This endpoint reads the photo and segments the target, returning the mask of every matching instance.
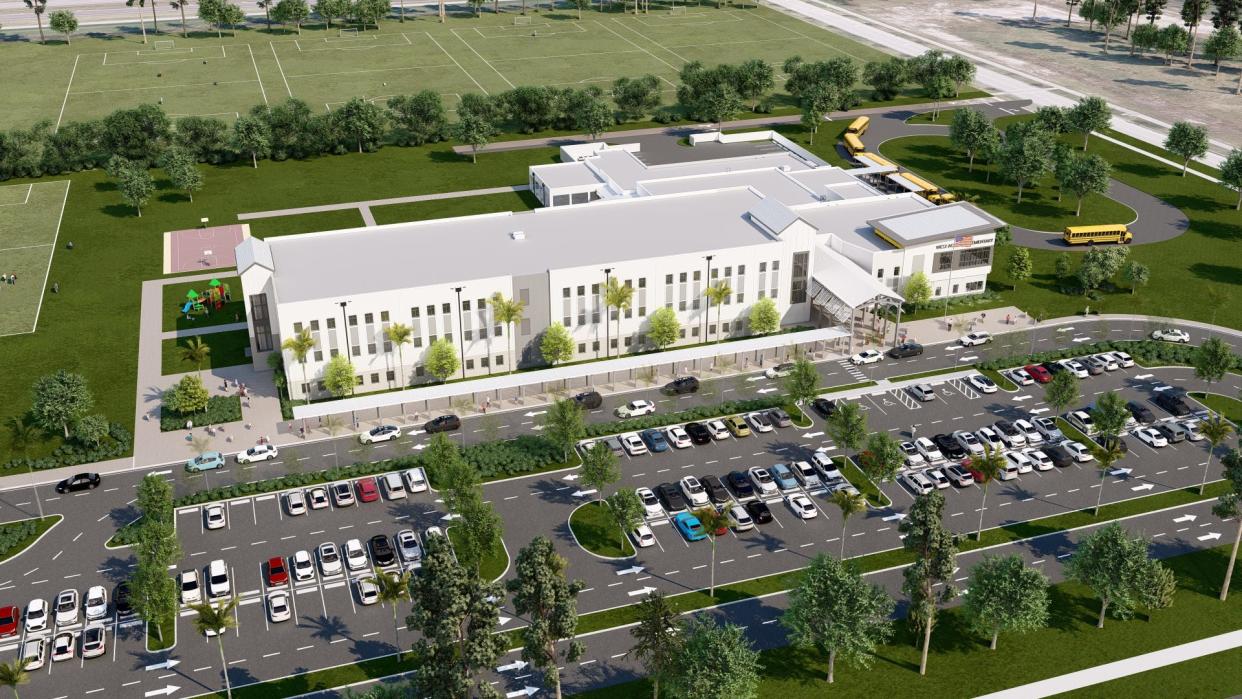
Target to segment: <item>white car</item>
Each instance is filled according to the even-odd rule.
[[[769,417],[765,414],[761,412],[752,412],[745,415],[745,419],[754,431],[761,433],[768,433],[773,431],[774,427]]]
[[[202,603],[201,591],[198,572],[192,569],[182,571],[179,575],[180,596],[182,604],[189,605]]]
[[[31,671],[36,670],[44,666],[46,660],[47,650],[47,638],[33,638],[25,642],[22,647],[21,659],[25,662],[25,671]]]
[[[917,449],[923,456],[928,463],[934,463],[945,460],[945,457],[932,440],[925,437],[920,437],[915,440],[915,445]]]
[[[317,551],[321,573],[324,576],[328,576],[340,574],[343,569],[339,551],[336,545],[331,542],[325,542],[318,547]]]
[[[851,356],[851,362],[855,365],[864,365],[879,362],[883,355],[880,351],[873,349],[868,349]]]
[[[905,462],[908,467],[913,468],[919,467],[925,465],[926,461],[924,457],[913,443],[905,441],[898,444],[905,456]]]
[[[422,551],[421,544],[415,532],[410,529],[405,529],[397,532],[395,536],[398,554],[404,563],[409,567],[416,567],[421,565]]]
[[[267,599],[270,622],[277,623],[287,621],[292,618],[292,613],[290,603],[290,597],[286,591],[278,591],[270,594]]]
[[[1179,329],[1172,328],[1156,329],[1150,334],[1153,340],[1182,343],[1189,343],[1190,337],[1188,333]]]
[[[1086,447],[1078,442],[1070,440],[1066,440],[1059,445],[1069,452],[1077,462],[1091,462],[1094,458],[1092,452]]]
[[[807,496],[797,493],[792,493],[785,497],[786,502],[790,509],[801,519],[811,519],[818,516],[818,510]]]
[[[818,474],[811,464],[805,461],[797,461],[789,465],[798,481],[808,490],[813,490],[822,486],[821,480]]]
[[[1064,435],[1057,426],[1054,419],[1047,417],[1034,417],[1032,421],[1036,428],[1043,437],[1045,441],[1050,444],[1058,444],[1065,439]]]
[[[83,658],[91,658],[98,657],[106,653],[106,633],[104,625],[97,622],[88,624],[83,631],[81,637],[81,649]]]
[[[1151,447],[1156,448],[1160,448],[1168,446],[1168,439],[1157,430],[1153,428],[1141,428],[1134,431],[1134,435],[1141,441]]]
[[[369,564],[366,552],[360,540],[355,538],[347,540],[344,545],[343,549],[346,565],[350,571],[357,571],[367,569]]]
[[[370,444],[398,439],[401,435],[401,430],[398,426],[390,424],[383,424],[365,432],[359,434],[359,441],[363,444]]]
[[[621,436],[620,439],[625,450],[631,457],[648,453],[647,447],[644,441],[635,433],[630,433]]]
[[[424,470],[420,467],[404,470],[402,475],[404,479],[406,488],[411,493],[416,493],[423,492],[428,490],[428,484]]]
[[[617,417],[624,419],[638,417],[655,413],[656,407],[652,402],[645,400],[635,400],[617,408],[615,412]]]
[[[314,487],[307,491],[307,498],[309,502],[310,509],[315,510],[326,508],[330,506],[327,489],[323,487]]]
[[[1034,385],[1034,378],[1023,368],[1020,367],[1009,370],[1006,374],[1009,379],[1019,386]]]
[[[1056,362],[1062,366],[1078,379],[1087,379],[1090,375],[1088,369],[1080,362],[1073,358],[1060,360]]]
[[[751,481],[755,488],[758,496],[777,494],[777,487],[775,482],[770,473],[764,467],[752,467],[747,471]]]
[[[311,556],[309,552],[305,550],[299,550],[290,558],[291,568],[295,581],[302,581],[313,580],[315,576],[314,564]]]
[[[963,430],[952,432],[952,436],[970,456],[980,456],[984,454],[984,446],[974,434],[968,431]]]
[[[337,508],[348,507],[354,505],[355,499],[353,488],[350,482],[338,482],[331,484],[330,489],[334,503]]]
[[[1019,472],[1017,467],[1013,464],[1007,462],[998,475],[1000,481],[1005,481],[1012,480],[1017,478]]]
[[[372,576],[363,576],[356,579],[356,584],[359,602],[366,607],[378,603],[379,599],[379,588]]]
[[[765,370],[764,376],[769,379],[783,378],[789,376],[792,372],[795,366],[793,363],[787,362],[776,365]]]
[[[1201,422],[1195,418],[1189,420],[1185,420],[1180,423],[1182,427],[1186,430],[1186,439],[1197,442],[1205,438],[1200,430]]]
[[[1114,371],[1118,369],[1120,365],[1115,356],[1107,352],[1094,355],[1097,360],[1099,360],[1106,371]]]
[[[108,597],[106,589],[103,586],[97,585],[89,588],[85,597],[85,616],[87,621],[101,619],[107,615],[108,609]]]
[[[47,626],[49,616],[49,612],[47,602],[41,598],[30,600],[25,611],[25,629],[28,634],[32,632],[44,630]]]
[[[990,333],[981,331],[972,332],[960,338],[959,342],[962,347],[970,347],[982,345],[992,340]]]
[[[684,429],[679,426],[674,426],[666,429],[666,433],[667,441],[673,446],[679,449],[687,448],[692,445],[690,438]]]
[[[711,420],[704,424],[714,441],[719,441],[728,439],[732,436],[722,420]]]
[[[704,507],[709,504],[709,498],[705,489],[697,478],[691,475],[681,478],[679,482],[680,489],[685,496],[691,508]]]
[[[270,460],[277,458],[278,454],[278,450],[275,446],[268,444],[258,444],[236,455],[236,461],[241,464],[247,464],[259,461]]]
[[[735,505],[729,509],[729,516],[733,523],[735,531],[746,531],[754,528],[755,525],[753,520],[743,505]]]
[[[969,376],[967,380],[970,386],[981,393],[988,394],[997,392],[998,388],[996,384],[989,378],[979,374]]]
[[[61,592],[57,596],[54,603],[55,615],[55,622],[57,626],[63,626],[77,623],[79,615],[78,600],[78,592],[72,588]]]
[[[292,516],[297,516],[305,514],[307,510],[306,498],[302,491],[291,491],[285,495],[286,512]]]
[[[395,472],[391,472],[384,475],[379,479],[383,490],[388,500],[405,499],[407,495],[401,474]]]
[[[53,662],[59,662],[74,659],[76,652],[76,646],[74,636],[72,632],[66,631],[59,633],[54,637],[52,647],[51,658]]]
[[[641,524],[633,530],[632,535],[635,545],[642,549],[654,545],[656,541],[651,527],[645,524]]]
[[[444,531],[438,526],[429,526],[424,530],[423,539],[424,541],[429,542],[434,537],[445,537]]]
[[[931,480],[937,489],[946,489],[950,487],[950,481],[942,468],[931,468],[922,473],[930,480]]]
[[[644,487],[640,487],[635,490],[637,495],[644,508],[646,517],[659,517],[663,514],[663,510],[658,498],[650,488]]]
[[[1094,421],[1087,412],[1082,410],[1077,410],[1072,412],[1068,416],[1068,422],[1088,436],[1094,435],[1095,430]]]
[[[1025,419],[1018,419],[1013,422],[1015,428],[1021,432],[1029,445],[1041,444],[1044,440],[1043,434],[1037,429],[1033,423]]]
[[[1033,468],[1033,464],[1029,458],[1022,452],[1013,451],[1005,454],[1005,458],[1012,467],[1014,467],[1019,474],[1032,472]]]
[[[1036,470],[1043,471],[1053,470],[1054,464],[1050,457],[1040,449],[1028,448],[1022,452],[1033,465]]]
[[[1119,367],[1124,368],[1132,368],[1135,364],[1130,354],[1123,351],[1113,351],[1110,353],[1115,359]]]
[[[207,588],[208,596],[213,598],[225,597],[231,595],[231,588],[228,568],[226,564],[223,560],[218,559],[213,561],[208,565],[207,580]]]
[[[986,449],[997,451],[1005,449],[1005,444],[998,433],[993,427],[985,426],[976,431],[976,436]]]
[[[934,491],[934,486],[930,479],[920,472],[911,472],[901,476],[901,481],[912,491],[919,495],[924,495]]]
[[[205,524],[205,528],[209,530],[214,530],[224,528],[227,522],[225,507],[219,504],[209,505],[204,508]]]

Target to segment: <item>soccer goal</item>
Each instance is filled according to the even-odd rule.
[[[154,50],[169,50],[174,48],[174,40],[156,40],[153,45]]]
[[[519,16],[521,15],[513,17],[513,24],[516,26],[528,26],[532,25],[532,16]]]
[[[686,16],[687,12],[687,8],[683,5],[684,6],[674,6],[669,9],[669,16]]]
[[[344,38],[356,38],[360,35],[357,28],[340,28],[338,31],[338,36]]]

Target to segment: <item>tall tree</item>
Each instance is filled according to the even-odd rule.
[[[492,310],[495,321],[506,326],[510,341],[509,373],[513,372],[518,364],[518,358],[516,352],[516,326],[522,319],[526,305],[520,300],[505,297],[499,292],[495,292],[491,298]]]
[[[36,424],[48,431],[60,428],[66,440],[70,435],[69,426],[88,413],[95,403],[86,380],[82,375],[66,371],[62,369],[53,374],[43,376],[36,380],[32,387],[32,405],[31,412]]]
[[[978,525],[975,535],[976,541],[981,541],[983,518],[986,507],[986,502],[990,485],[994,481],[998,479],[1000,474],[1006,467],[1007,462],[1001,450],[990,445],[984,445],[984,453],[972,459],[971,467],[978,475],[975,479],[978,484],[982,486],[983,492],[980,505]]]
[[[1017,203],[1021,203],[1022,194],[1026,185],[1039,180],[1050,169],[1053,150],[1053,137],[1035,124],[1027,122],[1019,122],[1008,127],[1005,132],[1003,149],[1001,155],[1001,166],[1005,175],[1017,185]]]
[[[619,549],[624,550],[624,540],[627,534],[643,522],[645,510],[635,491],[628,488],[622,488],[609,495],[604,501],[608,508],[610,514],[618,527],[621,540],[619,544]]]
[[[1227,373],[1236,366],[1236,358],[1232,351],[1230,346],[1218,337],[1210,337],[1194,350],[1191,361],[1196,377],[1211,384],[1221,381]]]
[[[684,699],[752,699],[757,696],[760,669],[759,654],[751,646],[743,627],[730,624],[719,625],[707,615],[695,615],[682,626],[682,651],[677,657],[677,668],[667,680],[672,695]]]
[[[1071,372],[1065,371],[1054,374],[1051,381],[1045,385],[1044,394],[1044,400],[1055,409],[1058,415],[1063,413],[1080,398],[1080,391],[1077,378]]]
[[[659,349],[663,349],[677,342],[682,332],[681,324],[672,308],[660,307],[648,316],[648,340]]]
[[[873,61],[866,64],[863,70],[863,83],[871,86],[873,90],[873,99],[887,101],[894,99],[899,93],[908,80],[908,72],[906,60],[898,57],[892,57],[884,61]]]
[[[252,167],[257,168],[257,160],[259,156],[267,156],[270,151],[271,133],[269,126],[264,120],[250,116],[243,115],[234,122],[232,138],[235,148],[245,154],[249,154],[252,159]]]
[[[302,24],[310,17],[310,9],[306,0],[277,0],[274,6],[273,17],[279,22],[285,25],[290,23],[294,24],[297,33],[300,37]]]
[[[1108,440],[1105,445],[1092,449],[1092,453],[1095,459],[1097,468],[1100,474],[1100,481],[1097,493],[1097,502],[1093,511],[1093,516],[1098,516],[1102,501],[1102,494],[1113,464],[1124,456],[1118,441],[1114,440]]]
[[[344,353],[330,358],[323,370],[322,381],[325,387],[332,395],[338,398],[353,394],[357,384],[357,375],[355,367]]]
[[[727,531],[730,523],[729,516],[723,511],[709,505],[692,512],[700,522],[711,543],[710,583],[709,596],[714,598],[715,586],[716,547],[718,532]]]
[[[146,167],[139,165],[134,167],[126,168],[122,173],[117,183],[118,188],[123,198],[130,205],[134,207],[138,217],[142,215],[141,208],[149,199],[155,188],[153,179]]]
[[[1150,541],[1142,537],[1130,538],[1118,522],[1112,522],[1083,537],[1066,563],[1065,570],[1068,577],[1090,588],[1102,602],[1096,627],[1103,628],[1106,615],[1110,610],[1115,618],[1129,619],[1137,608],[1159,609],[1170,606],[1176,584],[1173,572],[1159,562],[1149,557]]]
[[[1028,248],[1023,247],[1015,247],[1010,253],[1006,266],[1006,272],[1012,283],[1012,287],[1015,291],[1017,283],[1029,279],[1033,272],[1033,265]]]
[[[203,174],[197,167],[193,157],[186,151],[178,147],[169,147],[161,157],[160,165],[175,187],[185,192],[193,203],[193,192],[202,189],[204,182]]]
[[[1199,487],[1199,495],[1204,495],[1207,477],[1215,450],[1234,434],[1234,425],[1217,413],[1213,415],[1200,423],[1199,430],[1209,445],[1204,471],[1203,478]]]
[[[1080,156],[1073,156],[1064,186],[1076,195],[1077,201],[1075,216],[1080,216],[1083,200],[1089,194],[1103,195],[1107,192],[1110,184],[1111,166],[1108,161],[1096,154],[1088,154]]]
[[[621,339],[620,326],[622,315],[630,310],[632,306],[634,289],[628,284],[624,284],[616,277],[609,277],[604,289],[603,298],[610,319],[615,321],[616,335],[612,341],[616,343],[618,350],[618,356],[620,356],[624,344]],[[611,348],[605,347],[606,356],[610,356]]]
[[[804,356],[799,356],[794,362],[792,372],[784,379],[784,389],[795,403],[800,405],[811,402],[818,396],[820,389],[820,376],[814,364]]]
[[[566,328],[561,323],[553,323],[544,330],[540,343],[540,352],[543,359],[549,366],[572,360],[574,351],[573,340]]]
[[[42,17],[47,8],[47,0],[23,0],[25,6],[33,12],[36,17],[41,44],[45,44],[45,38],[42,23]]]
[[[443,337],[430,344],[426,352],[424,363],[425,369],[441,382],[445,381],[463,368],[459,358],[458,348],[454,346],[452,342]]]
[[[1048,579],[1036,569],[1025,565],[1021,557],[1011,555],[1006,557],[988,556],[972,569],[969,592],[964,601],[966,615],[976,632],[990,637],[990,649],[995,650],[1000,632],[1023,633],[1041,628],[1047,624],[1049,613]]]
[[[355,142],[358,153],[368,150],[374,150],[379,147],[386,131],[388,120],[386,110],[370,101],[355,97],[350,99],[342,106],[332,111],[333,122],[342,134],[349,136]]]
[[[659,699],[661,684],[671,680],[677,667],[682,648],[682,640],[679,631],[679,614],[668,601],[663,592],[656,590],[645,597],[636,607],[637,624],[629,631],[636,641],[631,651],[643,666],[653,686],[653,699]]]
[[[472,162],[477,163],[477,153],[479,149],[487,145],[496,132],[495,126],[481,115],[474,113],[468,113],[461,116],[453,131],[454,137],[461,142],[470,146],[472,154]]]
[[[874,481],[885,481],[894,479],[905,461],[905,456],[898,442],[887,432],[878,431],[870,434],[867,438],[862,451],[859,455],[859,461],[865,473]]]
[[[378,598],[381,603],[389,605],[392,609],[394,630],[394,645],[398,650],[398,658],[401,654],[400,631],[398,620],[399,603],[409,601],[412,572],[407,570],[387,571],[377,567],[374,571],[376,585],[378,589]]]
[[[1104,446],[1115,444],[1125,430],[1127,423],[1133,418],[1120,391],[1106,391],[1097,397],[1092,417],[1095,429],[1099,439]]]
[[[1141,10],[1145,17],[1149,20],[1149,24],[1153,25],[1156,20],[1160,19],[1167,4],[1167,0],[1143,0]]]
[[[523,643],[522,658],[544,673],[545,685],[553,689],[556,699],[561,699],[562,695],[559,662],[575,662],[584,650],[583,644],[575,638],[577,623],[577,596],[585,586],[580,580],[569,581],[566,577],[567,561],[556,553],[553,543],[540,535],[518,553],[515,568],[515,577],[507,582],[507,588],[512,595],[513,607],[517,614],[529,619],[529,625],[520,632]],[[564,639],[569,640],[563,653],[557,651],[557,643]]]
[[[169,6],[180,12],[181,20],[181,32],[183,37],[188,37],[188,26],[185,14],[185,8],[190,5],[193,0],[169,0]]]
[[[318,0],[314,6],[315,13],[319,15],[325,22],[325,29],[330,29],[333,18],[343,18],[350,12],[350,0]]]
[[[1233,572],[1235,567],[1240,545],[1242,545],[1242,453],[1232,448],[1222,459],[1224,469],[1223,476],[1230,490],[1218,498],[1212,509],[1213,514],[1222,520],[1232,518],[1238,523],[1219,598],[1223,602],[1227,600]]]
[[[481,578],[481,570],[483,562],[500,543],[503,536],[503,521],[490,504],[484,501],[476,486],[459,505],[460,521],[460,535],[456,548],[456,552],[462,565],[472,572],[474,578]]]
[[[236,611],[239,603],[238,597],[234,596],[227,600],[223,600],[215,604],[205,603],[189,606],[196,614],[193,621],[194,627],[198,633],[205,635],[214,634],[216,639],[222,665],[222,670],[226,686],[226,696],[231,699],[231,684],[228,672],[228,665],[225,654],[223,640],[226,631],[237,627]]]
[[[858,450],[867,435],[866,418],[856,402],[843,401],[838,403],[837,408],[828,419],[826,423],[826,430],[836,445],[843,449],[852,450]]]
[[[1150,279],[1150,269],[1145,265],[1136,261],[1130,261],[1122,270],[1123,277],[1130,286],[1132,295],[1136,293],[1138,287],[1146,285]]]
[[[829,91],[821,86],[813,85],[803,90],[799,100],[801,111],[801,126],[810,129],[809,143],[813,145],[815,136],[818,132],[819,125],[827,118],[833,107]]]
[[[851,493],[844,489],[839,489],[832,492],[830,499],[833,504],[837,506],[841,514],[842,520],[840,551],[840,556],[844,560],[847,527],[849,518],[853,515],[863,512],[867,508],[866,498],[860,493]]]
[[[301,331],[285,339],[282,343],[282,350],[290,352],[291,356],[302,366],[303,386],[309,387],[306,365],[307,356],[317,346],[317,342],[308,327],[303,327]],[[305,402],[309,404],[309,390],[304,390]]]
[[[715,306],[717,313],[716,342],[718,343],[722,340],[725,333],[721,323],[722,304],[728,301],[732,294],[733,290],[727,281],[719,281],[709,286],[704,292],[710,304]]]
[[[1214,77],[1218,77],[1224,61],[1236,57],[1242,47],[1242,39],[1239,35],[1238,30],[1231,25],[1227,25],[1218,28],[1210,35],[1204,45],[1204,53],[1213,60],[1215,71]]]
[[[604,497],[603,491],[620,480],[621,474],[616,455],[612,451],[603,441],[598,441],[592,447],[584,453],[579,474],[579,478],[582,484],[597,490],[597,500],[602,502]],[[572,404],[572,400],[563,402]],[[580,411],[575,404],[574,409]]]
[[[771,334],[780,329],[781,316],[774,301],[766,296],[757,300],[750,308],[748,314],[748,322],[751,333],[757,335]]]
[[[1221,183],[1238,192],[1238,198],[1235,205],[1235,210],[1242,210],[1242,149],[1233,148],[1227,156],[1221,166],[1219,177]],[[1240,81],[1238,92],[1242,93],[1242,81]]]
[[[1182,176],[1185,177],[1188,167],[1189,161],[1194,158],[1199,158],[1205,155],[1208,149],[1208,138],[1206,128],[1183,121],[1178,121],[1173,124],[1164,142],[1165,149],[1184,158]]]
[[[968,171],[973,171],[973,163],[980,148],[989,137],[988,132],[995,129],[988,118],[980,111],[972,108],[960,108],[954,112],[949,133],[951,143],[958,148],[965,151],[968,158]]]
[[[794,646],[828,655],[827,683],[833,683],[836,660],[840,658],[850,665],[864,669],[869,668],[878,646],[886,642],[892,636],[892,624],[889,618],[895,605],[881,586],[867,583],[856,566],[844,563],[822,553],[814,558],[789,596],[789,607],[781,614],[781,624],[790,630],[790,638]]]
[[[944,497],[934,491],[917,498],[900,524],[900,532],[904,535],[903,548],[915,555],[915,560],[904,572],[903,593],[910,598],[909,621],[923,636],[920,664],[920,675],[926,674],[931,636],[940,605],[949,602],[956,594],[956,587],[951,583],[956,564],[957,543],[955,536],[943,526]]]
[[[760,102],[773,89],[775,82],[775,69],[764,59],[750,59],[740,64],[736,71],[736,89],[741,99],[750,101],[753,112]]]
[[[649,74],[636,78],[622,77],[613,82],[611,93],[613,100],[624,118],[628,120],[638,120],[659,108],[660,104],[660,81],[656,76]]]
[[[582,409],[571,399],[557,399],[549,408],[543,419],[544,430],[543,434],[552,444],[561,448],[563,456],[562,460],[568,461],[570,451],[578,441],[585,437],[585,427]]]
[[[1102,131],[1108,128],[1111,123],[1111,109],[1107,102],[1099,97],[1091,96],[1080,99],[1076,105],[1070,109],[1067,116],[1072,129],[1083,133],[1083,151],[1087,150],[1089,138],[1092,131]]]
[[[1183,0],[1180,16],[1190,35],[1190,42],[1187,63],[1188,68],[1192,66],[1199,25],[1208,8],[1208,0]]]
[[[79,24],[73,12],[65,10],[59,10],[51,13],[49,20],[50,27],[55,31],[64,35],[66,40],[66,45],[71,44],[71,36],[77,29]]]
[[[386,340],[397,349],[399,357],[398,369],[397,374],[403,387],[409,385],[408,375],[405,369],[403,357],[403,346],[412,343],[412,328],[408,325],[401,323],[393,323],[383,328],[383,333]]]

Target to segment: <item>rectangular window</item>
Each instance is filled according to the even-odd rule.
[[[570,287],[564,287],[563,290],[563,298],[567,299],[571,297],[571,291]]]
[[[519,299],[523,306],[528,307],[530,304],[530,292],[528,288],[524,288],[519,290]]]
[[[884,268],[880,268],[876,270],[876,278],[879,279],[883,279],[884,277]]]
[[[465,329],[463,332],[463,337],[466,342],[470,342],[473,341],[473,331],[469,329]]]
[[[779,280],[779,261],[773,261],[771,266],[770,283],[770,297],[774,299],[778,298]]]
[[[425,370],[423,365],[417,365],[415,368],[415,377],[420,378],[425,376]]]
[[[323,348],[320,331],[320,326],[318,320],[312,320],[310,323],[311,336],[314,342],[314,360],[317,362],[323,360]]]
[[[355,378],[355,384],[358,386],[362,386],[364,383],[364,377],[361,375],[357,375]]]
[[[394,382],[396,376],[395,371],[391,370],[387,370],[386,375],[387,381]]]
[[[523,336],[527,336],[531,334],[532,327],[531,326],[531,320],[527,318],[522,318],[520,326],[520,331]]]
[[[412,307],[410,311],[411,318],[416,319],[420,318],[420,309],[417,307]]]
[[[466,370],[473,370],[475,367],[475,363],[474,359],[466,359]]]
[[[255,344],[258,351],[264,352],[273,350],[273,343],[270,319],[266,295],[262,294],[251,295],[251,307],[253,326],[255,330]]]
[[[351,355],[356,357],[361,355],[361,350],[358,326],[358,319],[356,315],[350,315],[348,319],[347,337]]]
[[[586,347],[585,343],[579,343],[578,348],[578,354],[582,354],[586,352]]]
[[[504,355],[496,355],[494,359],[494,366],[504,366]]]
[[[451,303],[442,303],[441,310],[442,314],[451,314]]]
[[[974,292],[981,291],[984,286],[984,281],[974,281],[966,283],[966,290],[970,292]]]
[[[484,368],[488,368],[490,365],[488,357],[483,357],[479,359],[479,363],[480,367]]]
[[[461,307],[462,312],[469,312],[471,309],[471,301],[467,299],[467,300],[462,301],[462,309]]]
[[[807,298],[809,255],[809,252],[796,252],[793,256],[793,268],[791,277],[790,296],[790,304],[804,303]]]
[[[374,324],[374,314],[370,313],[364,314],[365,330],[368,343],[368,355],[374,355],[377,353],[377,337]]]
[[[953,252],[942,252],[936,254],[935,261],[936,272],[945,272],[950,271],[953,267]]]
[[[992,247],[977,248],[965,250],[960,253],[958,264],[959,268],[971,268],[989,265],[991,262]]]
[[[592,342],[592,351],[597,352],[600,350],[600,342],[597,340]]]
[[[696,325],[692,329],[692,336],[696,338],[700,336],[700,327]]]
[[[423,338],[418,336],[414,336],[412,340],[412,346],[415,348],[421,348],[423,345]]]
[[[893,269],[892,275],[895,277],[899,277],[900,275],[900,267],[896,265]]]
[[[371,376],[371,382],[372,384],[376,384],[380,383],[379,373],[372,373]]]

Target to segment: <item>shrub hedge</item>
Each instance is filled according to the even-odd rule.
[[[113,422],[109,427],[108,437],[96,447],[86,447],[73,443],[65,443],[55,449],[50,455],[36,459],[22,458],[12,459],[0,466],[0,470],[6,471],[23,470],[43,470],[106,460],[123,456],[131,451],[133,438],[126,428]]]
[[[161,407],[160,428],[163,432],[185,429],[186,420],[191,421],[194,426],[213,425],[242,420],[241,398],[237,396],[214,396],[209,399],[206,409],[200,412],[189,414],[178,413]]]
[[[788,401],[787,395],[775,394],[764,398],[728,401],[718,405],[701,406],[678,412],[648,415],[636,418],[605,423],[594,423],[586,426],[586,436],[593,437],[629,432],[681,423],[785,406]]]
[[[1192,363],[1195,350],[1195,346],[1150,340],[1138,341],[1109,341],[1086,344],[1056,350],[1025,355],[1014,355],[988,360],[977,364],[978,368],[995,370],[1035,363],[1039,363],[1109,351],[1118,350],[1128,352],[1138,363],[1148,366],[1156,366],[1162,364],[1173,364],[1188,365]],[[1235,354],[1233,363],[1234,367],[1242,367],[1242,358]]]
[[[13,553],[13,549],[24,543],[39,531],[40,519],[29,519],[18,522],[7,523],[0,526],[0,557],[7,557]]]

